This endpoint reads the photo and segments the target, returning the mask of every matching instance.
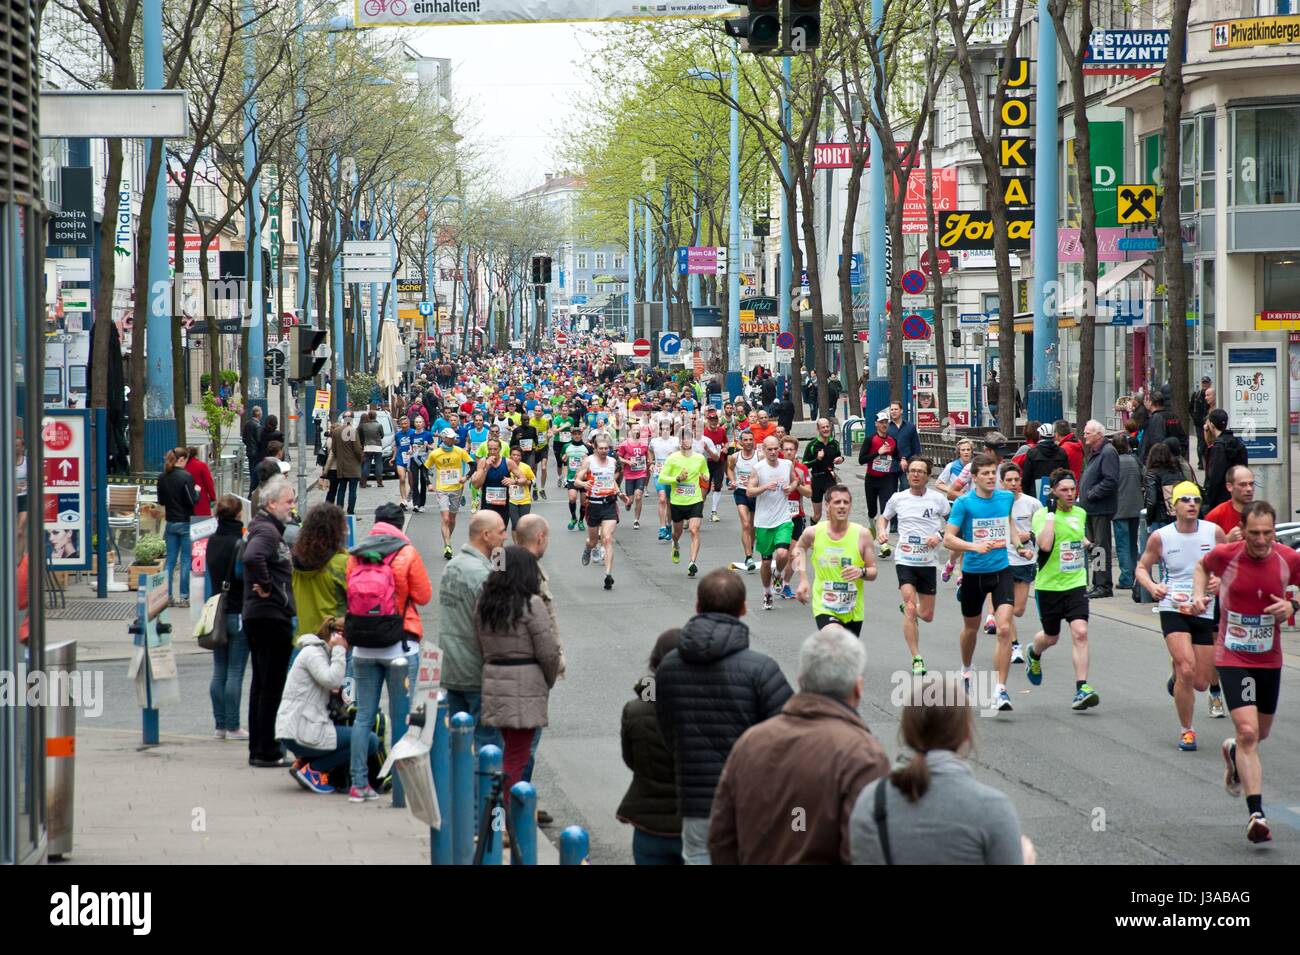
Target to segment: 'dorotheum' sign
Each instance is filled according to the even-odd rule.
[[[632,20],[697,17],[728,17],[741,13],[736,5],[720,0],[679,0],[667,3],[639,3],[628,0],[355,0],[357,26],[434,26],[472,24]]]

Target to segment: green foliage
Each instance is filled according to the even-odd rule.
[[[346,383],[349,402],[353,407],[359,408],[369,404],[378,386],[377,376],[363,372],[357,372],[346,377]]]
[[[146,565],[155,564],[166,555],[166,543],[164,538],[157,534],[145,534],[140,537],[135,547],[133,565]]]

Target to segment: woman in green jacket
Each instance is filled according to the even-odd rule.
[[[346,578],[347,554],[345,550],[347,531],[344,510],[335,504],[322,503],[314,506],[308,511],[293,547],[293,563],[292,586],[298,617],[294,642],[296,648],[300,635],[317,633],[326,617],[342,617],[346,612]]]

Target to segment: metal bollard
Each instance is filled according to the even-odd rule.
[[[470,713],[458,712],[451,719],[451,816],[453,865],[471,865],[474,852],[474,783],[472,747],[473,741],[474,721]]]
[[[589,850],[589,836],[584,828],[577,826],[569,826],[562,832],[560,842],[560,865],[580,865],[587,861]]]
[[[494,777],[502,771],[503,754],[500,747],[490,744],[481,748],[478,753],[476,832],[481,835],[484,829],[483,819],[486,813],[492,816],[489,826],[491,833],[484,852],[483,865],[501,865],[503,851],[504,817],[499,814],[501,810],[494,811],[489,808],[489,801],[491,797]]]
[[[435,865],[451,865],[453,857],[452,850],[452,830],[453,822],[451,798],[451,742],[446,691],[439,691],[436,715],[436,723],[431,752],[431,769],[442,822],[441,828],[431,831],[431,862]]]
[[[48,854],[50,858],[60,859],[71,853],[73,844],[74,818],[75,721],[76,711],[72,694],[49,700],[45,744],[47,786]],[[47,647],[45,664],[48,685],[55,688],[76,673],[76,640],[68,640]]]
[[[512,852],[512,861],[522,865],[535,866],[537,862],[537,854],[536,791],[530,783],[522,781],[512,786],[510,794],[510,807],[511,819],[514,836],[514,848]]]

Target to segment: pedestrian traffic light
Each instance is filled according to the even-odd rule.
[[[728,35],[739,38],[741,51],[757,54],[777,54],[782,37],[781,18],[781,0],[731,0],[734,5],[748,7],[751,12],[748,16],[725,20],[724,27]]]
[[[951,330],[951,342],[952,348],[957,349],[962,346],[962,338],[960,330],[961,329],[955,328]]]
[[[820,43],[820,12],[821,0],[783,0],[782,32],[781,43],[783,50],[796,54],[804,53],[818,47]]]
[[[548,256],[534,256],[532,259],[532,284],[537,285],[547,285],[552,283],[552,259]]]
[[[291,326],[291,349],[294,365],[294,373],[289,377],[295,381],[306,381],[314,379],[326,362],[328,357],[316,357],[315,352],[325,339],[328,332],[304,325]]]
[[[264,371],[265,378],[274,384],[281,384],[284,378],[285,364],[285,353],[280,347],[272,346],[265,352]]]

